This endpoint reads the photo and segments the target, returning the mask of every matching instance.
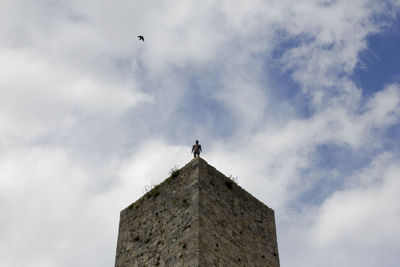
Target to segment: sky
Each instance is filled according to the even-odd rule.
[[[0,0],[0,267],[51,267],[84,266],[105,267],[114,265],[120,211],[142,196],[145,187],[163,181],[174,167],[181,168],[192,159],[191,147],[197,138],[203,146],[203,159],[226,175],[236,177],[240,186],[275,210],[281,267],[379,267],[396,267],[400,259],[400,103],[400,0],[310,0],[298,1],[276,0],[220,1],[50,0]],[[137,35],[144,35],[145,42],[138,41]]]

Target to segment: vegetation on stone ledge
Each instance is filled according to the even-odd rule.
[[[150,185],[146,185],[144,189],[145,196],[146,196],[148,200],[150,197],[154,197],[155,198],[160,195],[159,185],[156,184],[152,181]]]
[[[146,185],[144,189],[145,194],[147,198],[148,199],[152,197],[155,198],[159,196],[160,194],[159,185],[157,185],[152,181],[150,185]],[[169,171],[170,176],[166,181],[169,183],[180,174],[180,169],[176,168],[178,167],[174,167]],[[133,207],[129,207],[130,209]]]
[[[225,181],[225,185],[231,190],[233,189],[233,186],[234,182],[230,180],[231,181]]]
[[[153,197],[154,198],[158,197],[160,194],[159,185],[155,186],[152,190],[147,193],[147,198]]]
[[[180,169],[176,168],[178,167],[173,167],[170,171],[170,177],[172,178],[176,178],[180,173]]]
[[[238,178],[239,177],[234,177],[231,175],[227,178],[230,180],[226,181],[225,180],[225,185],[231,190],[233,189],[233,185],[236,184],[237,184]]]
[[[169,185],[172,181],[173,180],[177,177],[178,177],[180,173],[180,169],[176,168],[178,167],[173,167],[170,171],[169,173],[170,177],[166,180]]]

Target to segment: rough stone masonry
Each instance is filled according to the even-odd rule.
[[[198,156],[181,169],[172,173],[170,177],[121,212],[115,267],[142,266],[245,266],[279,267],[279,259],[274,215],[274,211],[248,193]]]

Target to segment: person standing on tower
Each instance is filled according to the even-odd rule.
[[[201,145],[200,145],[198,140],[196,140],[196,141],[192,148],[192,152],[194,155],[194,159],[196,156],[200,156],[201,151],[202,153]]]

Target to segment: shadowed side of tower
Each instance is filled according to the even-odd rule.
[[[228,178],[204,161],[199,161],[199,186],[200,250],[200,266],[249,266],[272,267],[279,266],[279,261],[275,226],[274,211],[259,201]]]
[[[274,212],[252,196],[201,158],[197,157],[180,170],[178,175],[173,175],[121,212],[115,267],[134,266],[264,266],[279,267],[279,260],[275,227]]]

